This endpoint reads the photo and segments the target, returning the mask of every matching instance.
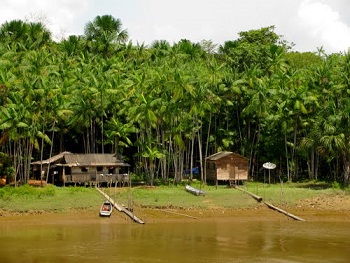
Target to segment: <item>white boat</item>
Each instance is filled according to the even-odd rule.
[[[102,205],[100,209],[99,214],[102,217],[110,217],[113,210],[113,206],[109,201],[105,201]]]
[[[204,191],[193,187],[188,185],[187,184],[185,188],[186,190],[187,191],[195,195],[200,196],[198,195],[203,195],[204,197],[205,193]]]

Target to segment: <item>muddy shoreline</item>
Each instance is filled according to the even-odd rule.
[[[303,223],[265,206],[260,205],[254,208],[238,209],[225,209],[221,208],[213,209],[181,209],[137,208],[134,210],[134,214],[146,223],[186,222],[207,221],[217,222],[234,221],[240,222],[265,221],[293,221]],[[98,209],[82,209],[62,212],[52,211],[38,211],[18,212],[0,211],[0,222],[5,221],[19,222],[46,224],[73,224],[110,222],[123,224],[128,223],[133,223],[132,219],[123,213],[115,210],[110,218],[99,218],[98,213]],[[350,222],[350,210],[306,208],[297,207],[291,208],[291,207],[284,210],[305,220],[306,223],[311,222]]]
[[[195,220],[222,221],[230,220],[245,221],[278,221],[282,220],[291,221],[297,221],[271,208],[269,208],[261,202],[256,202],[255,205],[243,208],[226,208],[216,205],[211,207],[205,208],[192,207],[188,208],[172,206],[147,206],[140,204],[134,206],[134,214],[146,223],[158,223],[173,221],[191,221]],[[324,195],[313,198],[304,199],[293,205],[286,205],[275,203],[273,205],[291,214],[301,218],[307,222],[320,221],[339,221],[350,222],[350,196],[342,194],[340,195]],[[51,218],[54,222],[56,217],[63,221],[71,219],[79,222],[99,220],[98,215],[99,206],[94,207],[82,208],[63,210],[37,210],[21,211],[0,209],[0,221],[15,221],[22,220],[29,221],[39,219]],[[113,222],[120,223],[127,223],[132,221],[125,213],[121,213],[115,208],[111,218]]]

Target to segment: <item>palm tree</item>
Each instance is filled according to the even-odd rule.
[[[87,39],[90,43],[93,51],[104,54],[106,56],[110,55],[113,51],[113,46],[117,44],[125,44],[129,37],[127,29],[122,29],[122,23],[120,19],[116,19],[110,15],[104,15],[102,16],[97,16],[92,22],[88,22],[85,26],[84,32]]]
[[[79,55],[79,53],[84,52],[85,54],[86,40],[81,36],[70,35],[67,39],[62,40],[59,44],[60,49],[68,54],[68,56]]]
[[[50,45],[51,41],[51,33],[42,23],[38,22],[33,22],[29,23],[18,20],[12,20],[1,25],[0,30],[0,36],[4,42],[5,42],[9,45],[9,49],[16,51],[21,51],[37,49],[41,48],[45,46]]]
[[[115,116],[108,121],[107,120],[107,124],[105,132],[107,136],[107,137],[114,146],[114,151],[117,155],[118,154],[120,153],[119,146],[124,147],[132,146],[134,144],[133,143],[130,138],[130,135],[138,131],[135,126],[131,123],[123,123],[118,119]]]

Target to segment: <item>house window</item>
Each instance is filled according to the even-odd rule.
[[[103,171],[103,167],[99,166],[97,168],[97,172],[102,172]]]
[[[81,170],[81,172],[88,172],[88,169],[86,167],[82,167]]]

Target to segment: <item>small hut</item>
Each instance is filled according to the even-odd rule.
[[[75,154],[68,152],[63,152],[41,162],[40,160],[32,163],[34,177],[36,175],[38,180],[40,177],[40,171],[42,171],[42,177],[46,178],[48,176],[47,180],[52,183],[56,184],[77,183],[88,183],[92,184],[105,183],[130,183],[125,179],[129,179],[129,164],[125,163],[117,158],[115,154]],[[124,170],[126,166],[127,170]]]
[[[226,151],[223,151],[212,155],[206,158],[207,163],[206,170],[206,174],[207,180],[215,181],[215,184],[218,185],[218,181],[229,181],[230,186],[235,185],[240,181],[247,180],[248,178],[248,169],[249,165],[248,162],[248,158],[235,153]]]

